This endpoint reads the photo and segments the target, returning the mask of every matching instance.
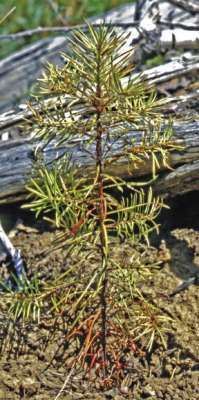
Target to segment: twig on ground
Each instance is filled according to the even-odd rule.
[[[74,362],[69,373],[66,378],[60,390],[54,400],[58,400],[62,393],[64,392],[67,385],[71,377],[73,372],[74,372],[74,368],[75,362]]]
[[[76,25],[67,27],[59,27],[61,26],[53,27],[39,27],[32,29],[15,33],[11,34],[4,34],[0,35],[0,40],[14,40],[23,38],[31,36],[35,34],[50,33],[55,33],[59,32],[64,33],[68,33],[74,30],[80,29],[84,31],[84,30],[88,31],[88,28],[86,24],[78,24],[80,25]],[[125,28],[132,27],[137,27],[140,23],[136,21],[135,22],[129,23],[113,23],[115,24],[109,23],[104,23],[104,26],[109,26]],[[103,24],[99,23],[96,23],[91,25],[95,28],[99,27]]]

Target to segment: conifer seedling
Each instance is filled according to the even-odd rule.
[[[51,310],[63,316],[68,325],[68,340],[79,340],[80,347],[78,359],[102,371],[105,379],[110,378],[114,372],[124,368],[125,362],[121,355],[123,351],[128,352],[134,351],[136,340],[146,339],[146,346],[151,350],[155,335],[159,336],[164,341],[162,326],[167,320],[142,294],[141,290],[137,285],[137,279],[146,279],[150,273],[144,264],[141,254],[132,255],[126,263],[115,258],[116,248],[124,246],[126,242],[135,244],[143,241],[148,244],[151,232],[159,230],[156,219],[164,205],[162,199],[154,196],[151,185],[162,163],[167,166],[169,153],[177,147],[172,140],[172,129],[160,112],[166,100],[158,100],[153,89],[147,86],[142,75],[133,75],[133,51],[124,51],[127,34],[117,34],[111,29],[103,25],[95,29],[89,24],[86,31],[76,30],[70,42],[71,52],[63,54],[65,65],[60,67],[49,63],[40,82],[40,89],[36,103],[30,106],[33,116],[31,128],[38,143],[38,149],[52,142],[58,145],[78,143],[88,163],[84,165],[76,161],[74,152],[56,161],[48,168],[40,164],[37,176],[32,179],[28,186],[29,202],[26,207],[34,211],[37,216],[41,214],[61,230],[54,249],[63,247],[67,252],[68,266],[64,275],[46,289],[44,295],[35,294],[35,298],[40,299],[38,309],[48,298],[51,302]],[[151,178],[146,182],[134,178],[135,169],[143,167],[144,163],[151,161]]]

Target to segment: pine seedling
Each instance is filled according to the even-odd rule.
[[[177,147],[172,140],[172,128],[160,113],[165,101],[157,99],[155,91],[145,85],[143,76],[132,75],[132,51],[124,51],[127,35],[118,34],[103,25],[96,30],[88,24],[88,32],[76,31],[71,40],[71,52],[63,54],[65,64],[62,68],[49,63],[40,82],[40,90],[36,104],[30,106],[32,113],[31,129],[38,144],[37,150],[42,149],[51,142],[58,146],[79,144],[82,153],[88,160],[88,165],[78,164],[72,151],[70,158],[66,156],[56,161],[48,169],[43,165],[39,166],[37,176],[32,179],[27,188],[29,192],[29,203],[25,206],[35,212],[37,216],[41,214],[61,230],[53,249],[64,247],[70,264],[68,271],[63,280],[58,281],[47,288],[44,295],[45,300],[50,299],[51,311],[63,316],[68,324],[67,340],[78,340],[80,350],[77,360],[103,371],[104,381],[115,371],[123,371],[126,365],[121,356],[122,349],[128,352],[135,351],[136,347],[135,342],[145,337],[149,350],[153,347],[154,336],[159,336],[163,341],[162,326],[168,319],[146,300],[137,285],[137,281],[147,279],[147,269],[141,254],[130,258],[128,263],[115,259],[114,251],[118,244],[124,246],[125,241],[140,242],[144,240],[148,245],[151,232],[159,230],[156,219],[164,205],[161,198],[154,197],[150,183],[156,179],[161,164],[168,166],[169,153]],[[151,162],[151,178],[146,182],[134,180],[134,169],[142,168],[145,162]]]

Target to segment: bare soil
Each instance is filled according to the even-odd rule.
[[[163,262],[162,267],[146,285],[143,289],[151,296],[153,303],[159,306],[166,314],[172,318],[167,336],[167,346],[166,351],[159,342],[155,342],[152,351],[142,356],[136,353],[131,356],[132,367],[130,372],[125,376],[119,387],[103,388],[95,378],[89,380],[82,369],[77,370],[70,377],[64,391],[60,396],[60,400],[86,399],[99,400],[147,399],[184,400],[199,400],[199,289],[198,285],[199,267],[199,212],[198,205],[199,195],[192,193],[181,198],[175,199],[169,212],[164,212],[162,216],[162,230],[159,238],[152,238],[155,246],[151,251],[151,262],[158,260]],[[55,326],[52,321],[45,319],[38,324],[29,323],[22,325],[8,323],[6,316],[0,316],[1,365],[0,370],[0,400],[10,399],[14,400],[25,399],[44,400],[55,399],[70,372],[67,366],[70,355],[67,349],[64,326]],[[21,249],[22,254],[33,274],[37,272],[42,279],[52,278],[66,269],[67,262],[62,251],[52,253],[50,257],[41,262],[38,270],[36,259],[42,250],[49,247],[54,239],[55,232],[49,231],[42,231],[40,223],[26,220],[23,225],[19,225],[12,240]],[[172,294],[181,282],[195,276],[194,284],[176,294]]]

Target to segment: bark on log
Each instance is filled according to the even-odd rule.
[[[176,141],[186,146],[183,151],[171,153],[171,165],[176,169],[170,172],[163,167],[158,179],[154,185],[155,192],[160,193],[165,196],[173,196],[187,192],[191,190],[199,190],[199,160],[199,122],[187,123],[182,122],[174,125]],[[31,143],[29,139],[1,142],[0,145],[0,203],[11,202],[24,199],[24,187],[31,174],[34,163],[34,150],[36,145]],[[92,160],[81,151],[81,142],[76,140],[58,148],[51,145],[47,146],[44,152],[45,162],[49,163],[54,159],[67,151],[71,153],[74,160],[83,165],[86,172],[86,167],[92,168]],[[134,170],[133,179],[141,176],[145,177],[150,174],[151,168],[151,163],[146,163],[142,169]],[[128,178],[127,165],[120,163],[117,170],[111,171]],[[136,134],[139,142],[139,132],[133,132],[134,138]]]

